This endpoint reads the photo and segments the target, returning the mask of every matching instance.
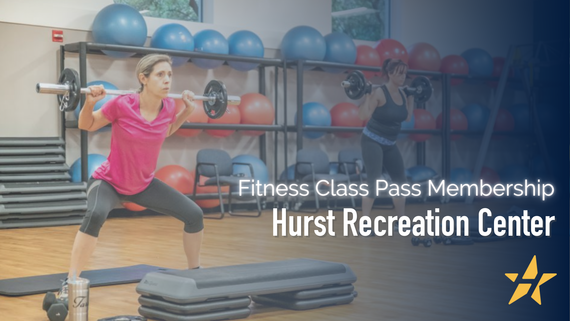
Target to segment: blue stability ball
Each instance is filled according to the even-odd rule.
[[[255,33],[245,30],[234,32],[228,39],[229,47],[229,55],[264,58],[264,46],[262,41]],[[258,63],[251,63],[232,61],[228,61],[228,64],[234,69],[240,71],[248,71],[257,67]]]
[[[294,180],[295,178],[295,165],[291,165],[286,169],[288,170],[283,170],[279,178],[280,181],[285,181],[286,179],[286,178],[290,181]]]
[[[281,48],[281,58],[289,60],[313,60],[322,61],[324,58],[327,50],[326,41],[319,31],[309,26],[298,26],[289,30],[282,39],[280,50]],[[313,67],[308,67],[307,70]]]
[[[413,183],[424,182],[434,178],[437,176],[437,172],[431,168],[426,166],[418,165],[405,170],[406,174],[406,175],[409,179],[411,183]]]
[[[332,62],[349,64],[353,64],[356,60],[357,54],[356,46],[353,41],[349,36],[344,33],[340,32],[332,32],[324,37],[326,44],[326,53],[323,61]],[[345,71],[344,69],[340,68],[322,67],[326,72],[335,73],[340,73]]]
[[[462,168],[458,167],[451,170],[450,175],[450,182],[454,184],[462,184],[471,183],[472,181],[472,172],[466,168]]]
[[[227,55],[229,53],[229,49],[228,42],[222,34],[217,31],[209,29],[205,29],[195,34],[194,39],[195,51],[203,52],[208,53],[223,54]],[[225,62],[222,60],[216,60],[199,58],[195,58],[191,61],[197,66],[204,69],[213,69],[220,66]]]
[[[464,108],[461,109],[468,121],[468,130],[473,131],[484,131],[487,125],[488,120],[490,112],[487,108],[478,104],[467,104]]]
[[[146,23],[143,17],[137,10],[130,6],[123,4],[112,4],[102,9],[96,16],[93,22],[92,30],[93,38],[96,43],[130,46],[144,46],[147,36],[147,28]],[[114,51],[102,50],[107,55],[116,58],[126,58],[134,55],[136,53]]]
[[[303,105],[303,121],[304,125],[321,126],[331,126],[332,120],[329,110],[324,106],[317,102],[308,102]],[[324,136],[327,132],[318,132],[304,131],[304,137],[311,139],[316,139]],[[297,124],[297,116],[295,113],[295,124]]]
[[[87,87],[92,86],[99,85],[103,85],[104,89],[109,89],[118,90],[118,88],[114,85],[110,83],[105,81],[97,80],[98,81],[94,81],[87,83]],[[96,111],[100,109],[103,105],[115,97],[117,97],[113,95],[106,95],[105,98],[104,98],[96,103],[93,110]],[[79,119],[80,108],[79,107],[83,107],[78,105],[78,109],[77,107],[74,112],[77,120],[78,119]],[[97,131],[100,132],[108,131],[111,128],[105,127],[104,127]]]
[[[88,154],[88,179],[100,165],[108,159],[104,156],[99,154]],[[69,172],[72,182],[82,182],[81,171],[81,158],[78,158],[72,165]]]
[[[498,173],[503,184],[512,183],[524,183],[524,179],[531,179],[531,173],[527,166],[522,165],[515,164],[509,165],[501,169]]]
[[[170,23],[172,24],[167,24],[160,27],[156,30],[151,39],[150,46],[154,48],[188,51],[194,51],[194,39],[188,28],[176,23]],[[183,65],[188,62],[189,58],[187,57],[180,57],[172,56],[172,66],[177,67]]]
[[[465,50],[461,55],[466,61],[469,67],[469,75],[474,76],[491,76],[493,72],[494,66],[492,57],[489,53],[482,49],[476,48]]]
[[[530,110],[528,105],[524,103],[519,104],[514,104],[507,108],[507,109],[512,115],[514,119],[515,123],[515,131],[530,131],[531,127],[530,120]]]
[[[240,155],[233,158],[231,162],[240,163],[246,163],[252,165],[254,175],[255,183],[259,182],[261,184],[269,184],[269,173],[267,168],[265,164],[262,160],[257,157],[250,155]],[[245,165],[233,165],[233,175],[243,174],[243,179],[252,178],[249,166]],[[239,186],[232,186],[232,193],[239,193]],[[251,190],[247,190],[247,195],[244,195],[242,190],[242,196],[247,196],[251,196]]]
[[[415,116],[412,114],[410,121],[405,121],[401,123],[401,129],[414,129],[415,123]],[[408,137],[409,134],[405,133],[400,133],[397,138],[398,139],[403,139],[407,137]]]

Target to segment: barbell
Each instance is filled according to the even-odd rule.
[[[341,82],[341,86],[344,88],[346,94],[350,99],[357,100],[361,98],[366,94],[371,94],[373,86],[377,87],[378,85],[373,85],[369,83],[361,71],[356,70],[350,73],[345,80]],[[411,84],[403,89],[406,95],[413,95],[415,103],[425,103],[431,96],[433,90],[431,83],[427,77],[423,76],[416,76]]]
[[[36,88],[36,93],[57,94],[60,105],[60,110],[68,112],[75,110],[80,102],[80,94],[90,94],[90,88],[80,88],[78,72],[73,69],[67,68],[62,71],[58,84],[37,83]],[[219,118],[225,113],[228,104],[235,105],[239,105],[241,101],[240,96],[228,96],[225,85],[221,81],[215,80],[211,80],[206,87],[203,96],[194,95],[194,99],[203,101],[203,106],[206,113],[210,118],[215,119]],[[137,91],[131,90],[122,90],[106,89],[107,95],[122,95],[135,93]],[[169,98],[182,99],[182,94],[168,94]]]

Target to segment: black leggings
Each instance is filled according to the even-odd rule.
[[[383,168],[385,168],[394,184],[403,184],[407,182],[405,172],[403,159],[397,145],[383,145],[363,134],[361,138],[361,145],[364,165],[366,171],[368,188],[369,192],[368,197],[375,198],[376,192],[376,181],[381,179]]]
[[[146,189],[139,193],[132,195],[127,195],[119,194],[114,187],[105,181],[92,179],[89,181],[87,193],[88,197],[87,211],[79,231],[98,238],[99,232],[109,213],[113,208],[121,202],[132,202],[158,212],[175,217],[185,223],[184,231],[188,233],[195,233],[203,230],[203,213],[201,208],[197,204],[181,193],[159,180],[154,178]]]

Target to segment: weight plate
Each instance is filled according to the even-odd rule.
[[[66,67],[63,71],[59,79],[59,84],[63,85],[67,85],[69,88],[67,95],[58,95],[58,100],[60,104],[60,110],[68,112],[75,110],[80,102],[81,88],[79,84],[79,77],[78,73],[74,70]]]
[[[204,96],[209,97],[215,97],[215,101],[205,100],[203,101],[203,105],[206,113],[210,118],[215,119],[220,118],[224,114],[227,109],[227,93],[225,85],[221,81],[215,80],[211,80],[208,84],[205,89]]]
[[[416,104],[417,103],[423,103],[427,101],[431,97],[433,90],[431,83],[427,77],[423,76],[419,76],[415,78],[414,79],[409,87],[416,88],[416,92],[414,95]]]
[[[357,100],[364,96],[366,92],[367,82],[365,77],[362,72],[357,70],[350,73],[346,79],[346,81],[350,83],[351,86],[345,87],[345,93],[350,99]]]

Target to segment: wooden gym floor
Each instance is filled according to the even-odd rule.
[[[489,259],[499,258],[509,252],[515,244],[526,240],[511,240],[502,242],[478,243],[472,246],[446,246],[434,244],[431,248],[413,247],[409,237],[342,237],[341,212],[337,212],[335,229],[337,237],[272,237],[272,211],[266,210],[260,218],[227,217],[222,220],[205,220],[205,237],[202,250],[202,266],[209,267],[242,264],[303,257],[349,264],[359,278],[355,285],[359,295],[351,304],[306,311],[292,311],[253,304],[250,320],[467,320],[466,315],[472,315],[474,320],[482,320],[477,307],[484,306],[486,298],[492,299],[488,287],[473,288],[472,284],[478,278],[464,268],[467,264],[476,269],[485,269]],[[99,269],[144,264],[180,269],[187,268],[181,242],[182,223],[168,216],[144,216],[131,218],[112,218],[107,221],[101,232],[97,249],[86,269]],[[78,226],[0,230],[0,279],[67,272],[70,249]],[[89,320],[120,315],[138,315],[136,284],[90,288]],[[46,313],[41,309],[43,294],[20,297],[0,297],[0,320],[18,320],[47,321]],[[440,215],[474,215],[482,206],[477,203],[473,205],[428,203],[408,205],[407,216],[426,215],[426,210],[441,207]],[[463,285],[469,288],[464,297],[451,298],[444,293]],[[491,205],[493,212],[504,213],[511,205],[505,202]],[[458,257],[478,257],[485,256],[485,261],[473,259],[471,263]],[[497,283],[508,283],[503,274],[496,276]],[[376,210],[375,213],[392,214],[386,210]],[[476,299],[477,304],[461,304]],[[480,280],[485,284],[490,280]],[[512,286],[505,291],[513,291]]]

